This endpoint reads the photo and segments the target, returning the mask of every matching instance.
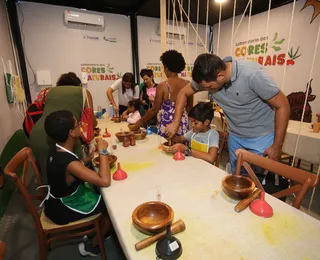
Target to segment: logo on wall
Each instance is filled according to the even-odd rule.
[[[108,37],[104,36],[103,39],[108,42],[115,43],[117,42],[117,38],[113,37]]]
[[[161,44],[161,40],[160,39],[156,39],[150,38],[149,42],[150,41],[152,43]],[[167,38],[166,43],[170,45],[175,45],[175,42],[173,40],[168,39]]]
[[[282,50],[287,47],[282,45],[286,40],[283,38],[278,38],[278,34],[277,31],[274,35],[272,42],[268,46],[268,37],[255,38],[250,40],[236,43],[235,56],[239,58],[254,60],[264,66],[277,66],[277,65],[281,66],[286,64],[287,66],[294,65],[296,61],[294,61],[302,55],[299,53],[300,47],[299,45],[297,48],[291,47],[287,55]]]
[[[92,40],[99,40],[101,39],[97,36],[93,36],[85,35],[84,34],[83,39]]]
[[[88,75],[88,81],[114,81],[122,77],[122,73],[120,72],[115,72],[115,70],[113,66],[108,63],[107,65],[103,64],[81,64],[81,72],[86,72]]]
[[[151,69],[152,70],[154,74],[154,78],[157,78],[162,80],[162,75],[161,68],[162,64],[160,63],[147,63],[147,69]],[[183,78],[191,78],[192,74],[193,64],[186,64],[186,66],[185,70],[180,73],[179,76]]]
[[[300,11],[300,12],[306,8],[307,7],[312,6],[314,9],[312,17],[310,23],[312,23],[316,17],[320,14],[320,0],[306,0],[305,4],[301,10]]]

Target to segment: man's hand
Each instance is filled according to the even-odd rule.
[[[273,160],[279,161],[281,156],[282,151],[281,147],[277,147],[273,145],[269,147],[264,151],[265,156],[266,155],[268,155],[269,158]]]
[[[166,126],[165,131],[166,136],[167,134],[168,139],[171,139],[177,132],[179,128],[179,124],[173,121],[172,123]]]

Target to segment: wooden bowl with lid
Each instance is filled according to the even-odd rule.
[[[159,233],[166,229],[167,225],[172,223],[174,215],[172,208],[168,205],[162,202],[156,201],[151,201],[142,204],[137,207],[133,212],[132,217],[133,224],[135,228],[143,233],[151,235]]]
[[[122,141],[123,143],[123,139],[126,137],[130,137],[130,135],[131,133],[127,131],[123,132],[117,132],[115,135],[121,143]]]

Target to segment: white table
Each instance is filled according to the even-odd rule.
[[[274,209],[274,216],[268,220],[256,216],[247,209],[239,214],[234,211],[234,206],[237,202],[230,199],[221,191],[221,180],[227,174],[220,169],[205,162],[191,157],[179,162],[174,161],[170,155],[165,154],[157,148],[161,141],[157,135],[150,135],[144,140],[138,141],[136,146],[125,148],[119,143],[115,153],[123,169],[127,172],[128,176],[126,180],[117,182],[112,180],[111,186],[102,190],[102,194],[121,245],[128,259],[148,260],[155,259],[155,244],[137,252],[134,247],[135,243],[146,237],[132,226],[131,214],[138,205],[148,201],[156,200],[159,189],[162,201],[170,205],[175,213],[174,220],[182,219],[186,225],[186,230],[175,236],[181,241],[183,248],[183,253],[180,259],[217,259],[221,260],[228,259],[232,260],[239,259],[264,259],[269,260],[282,259],[320,259],[320,222],[279,200],[267,195],[267,200]],[[109,122],[105,120],[99,120],[99,126],[103,131],[106,126],[111,134],[116,132],[121,128],[126,130],[126,124],[118,124]]]
[[[314,164],[319,164],[320,160],[320,133],[316,133],[312,132],[311,123],[302,122],[301,125],[300,136],[298,145],[297,150],[296,157]],[[298,135],[300,126],[300,122],[291,120],[290,119],[283,147],[283,152],[293,156]]]

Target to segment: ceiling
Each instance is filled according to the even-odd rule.
[[[137,15],[160,18],[160,0],[23,0],[25,1],[72,7],[81,8],[94,11],[115,13],[127,15],[137,13]],[[167,11],[170,7],[170,13],[169,17],[172,19],[173,4],[175,3],[175,8],[178,20],[180,20],[180,13],[178,1],[182,4],[187,14],[189,2],[190,2],[190,19],[193,23],[197,22],[198,1],[199,1],[199,24],[206,24],[207,3],[209,2],[209,9],[208,24],[212,25],[219,22],[219,5],[214,0],[167,0]],[[254,15],[268,10],[269,2],[268,0],[253,0],[252,9],[252,15]],[[233,12],[234,0],[228,0],[222,4],[222,20],[228,19],[233,17]],[[236,0],[236,15],[242,15],[247,5],[248,0]],[[271,8],[275,8],[293,2],[293,0],[271,0]],[[188,19],[183,15],[185,21]],[[250,12],[248,7],[247,14]]]

